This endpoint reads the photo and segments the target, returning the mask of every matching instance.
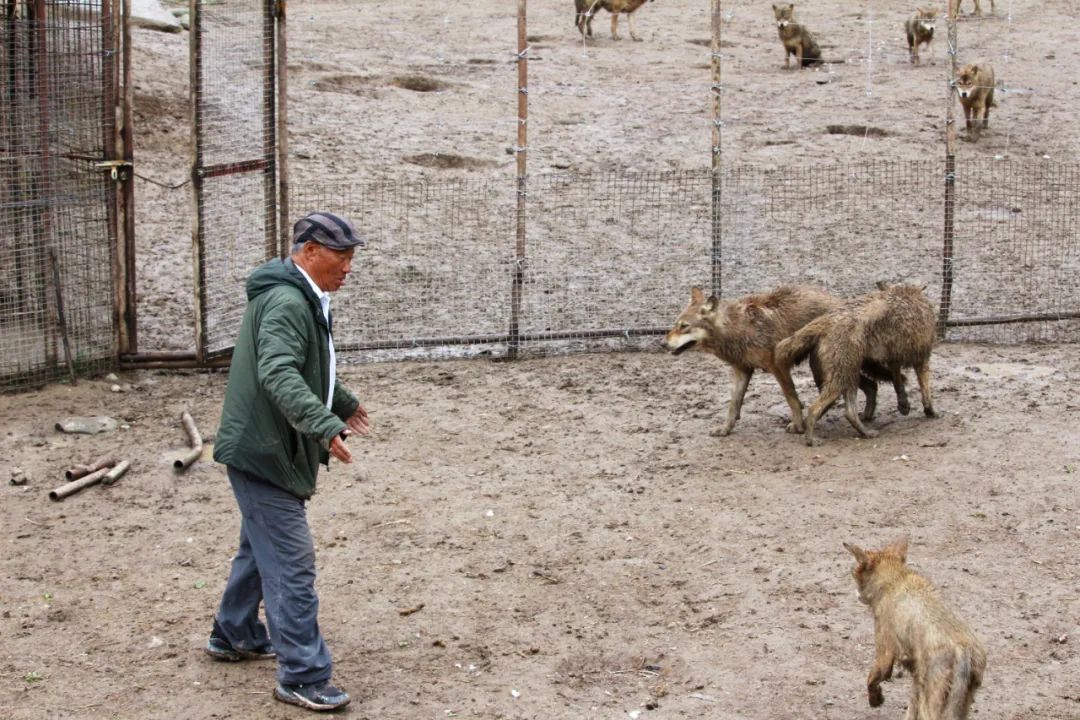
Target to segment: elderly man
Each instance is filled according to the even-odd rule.
[[[252,272],[247,281],[247,305],[233,354],[221,419],[215,443],[214,459],[225,465],[241,514],[240,543],[205,652],[216,659],[230,661],[277,657],[278,669],[274,698],[316,711],[333,710],[349,704],[349,695],[330,684],[332,661],[319,628],[314,547],[306,516],[305,502],[314,494],[319,463],[327,464],[330,455],[347,464],[353,459],[344,441],[350,433],[369,434],[368,415],[355,396],[337,381],[329,293],[339,289],[350,272],[354,251],[366,243],[347,220],[326,211],[307,215],[295,224],[291,257],[269,261]],[[266,625],[259,620],[260,600],[265,605]]]

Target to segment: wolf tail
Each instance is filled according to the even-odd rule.
[[[776,345],[774,356],[777,365],[790,368],[800,363],[807,358],[817,345],[819,337],[819,333],[813,321]]]
[[[969,647],[956,647],[951,681],[941,717],[948,720],[966,720],[969,710],[974,698],[974,694],[981,683],[981,662],[973,662],[973,650]]]

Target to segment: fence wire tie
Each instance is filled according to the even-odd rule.
[[[518,89],[521,94],[528,94],[528,88],[526,87],[522,87]]]
[[[515,153],[520,152],[527,152],[528,150],[528,146],[514,146],[514,151]]]
[[[724,89],[722,84],[712,84],[710,87],[711,90],[717,94],[720,94]]]
[[[950,172],[945,174],[945,179],[946,183],[954,183],[956,179],[956,175],[955,172]]]
[[[527,45],[524,49],[514,54],[519,60],[523,60],[527,59],[527,55],[531,49],[531,45]]]

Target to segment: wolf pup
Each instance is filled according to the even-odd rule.
[[[635,41],[643,40],[635,31],[633,13],[637,10],[647,1],[651,2],[653,0],[575,0],[576,13],[575,18],[575,23],[583,37],[592,37],[592,20],[597,10],[603,9],[611,13],[611,33],[613,40],[621,40],[617,27],[619,14],[626,14],[628,18],[629,31],[631,38]]]
[[[863,425],[856,411],[857,390],[862,376],[868,372],[902,386],[902,369],[909,366],[915,369],[920,388],[924,414],[929,417],[936,417],[932,404],[930,384],[929,359],[936,335],[936,316],[922,289],[909,285],[895,285],[865,296],[844,302],[841,306],[812,320],[776,346],[774,359],[779,374],[787,374],[794,365],[812,354],[822,376],[821,392],[808,411],[805,424],[805,440],[810,447],[821,444],[814,434],[815,424],[826,410],[842,396],[845,401],[845,414],[852,426],[865,438],[877,437],[877,433]]]
[[[733,301],[721,301],[715,297],[706,298],[700,288],[693,287],[689,303],[676,319],[674,326],[665,336],[664,346],[676,356],[690,349],[709,352],[731,366],[733,379],[727,422],[711,434],[727,436],[741,415],[741,408],[749,382],[756,369],[772,373],[777,380],[792,411],[791,431],[803,432],[802,405],[796,393],[789,369],[779,374],[772,354],[777,343],[815,318],[839,306],[843,301],[818,289],[810,287],[782,287],[766,294],[749,295]],[[867,408],[872,410],[871,393],[876,394],[876,383],[866,378],[860,378],[859,385],[867,396]],[[908,404],[902,381],[898,388],[898,401],[902,409]],[[815,358],[811,358],[811,369],[820,387],[820,377]]]
[[[938,12],[936,8],[918,8],[915,14],[907,20],[905,27],[911,64],[920,65],[919,46],[925,44],[929,50],[934,37],[936,18]]]
[[[986,664],[986,654],[983,646],[961,619],[941,600],[932,584],[906,565],[907,539],[903,538],[878,551],[868,551],[844,542],[844,547],[855,557],[857,564],[852,572],[861,602],[869,606],[874,618],[876,645],[875,660],[867,679],[868,702],[871,707],[878,707],[885,701],[880,684],[891,677],[894,664],[898,663],[908,671],[912,679],[912,690],[905,720],[966,720],[976,691],[981,684]]]
[[[791,3],[773,4],[773,9],[780,39],[785,49],[785,68],[790,68],[790,56],[795,54],[797,61],[797,66],[801,68],[822,62],[820,49],[814,36],[803,26],[795,21],[793,15],[795,5]]]
[[[990,108],[996,106],[994,98],[995,80],[994,71],[988,63],[966,65],[957,72],[956,89],[964,112],[969,141],[978,141],[982,129],[988,128],[988,119]]]

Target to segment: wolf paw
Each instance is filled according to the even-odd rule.
[[[805,440],[807,447],[817,447],[821,445],[822,441],[818,438],[814,436],[807,435]]]
[[[714,428],[711,432],[710,430],[710,435],[716,437],[726,437],[731,433],[732,427],[726,425],[720,427]]]
[[[875,438],[879,436],[879,431],[868,428],[863,432],[863,437],[867,439],[871,439]]]
[[[863,411],[859,416],[862,421],[867,422],[872,421],[876,415],[876,412],[870,413]]]
[[[793,434],[801,434],[804,432],[804,428],[798,426],[793,422],[789,422],[786,426],[786,432]]]
[[[924,408],[924,413],[926,417],[931,418],[937,418],[942,416],[931,407],[927,407],[929,408]]]
[[[880,707],[884,702],[884,697],[880,687],[876,687],[868,689],[868,702],[871,707]]]

